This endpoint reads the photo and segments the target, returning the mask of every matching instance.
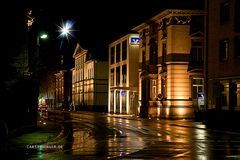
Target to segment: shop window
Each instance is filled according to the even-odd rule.
[[[238,82],[237,85],[237,89],[236,93],[237,99],[237,107],[239,111],[240,109],[240,82]]]
[[[114,86],[114,68],[112,68],[110,72],[110,85],[113,86]]]
[[[228,109],[229,105],[229,83],[223,83],[222,86],[223,84],[223,89],[221,97],[221,105],[223,110],[228,110],[229,108]]]
[[[203,78],[193,78],[192,83],[192,97],[193,99],[197,99],[197,96],[199,92],[203,92],[203,87],[204,89],[203,84]]]
[[[237,83],[235,82],[230,82],[229,85],[229,105],[231,110],[235,110],[234,109],[237,105]]]

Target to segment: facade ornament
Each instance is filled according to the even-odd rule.
[[[27,23],[28,31],[32,25],[34,21],[34,17],[32,15],[32,10],[29,10],[27,14]]]

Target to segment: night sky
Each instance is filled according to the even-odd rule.
[[[138,0],[122,0],[118,1],[114,0],[110,1],[98,0],[89,0],[85,1],[69,0],[62,2],[63,1],[43,0],[28,0],[26,1],[22,1],[15,5],[25,9],[26,8],[33,9],[33,13],[36,17],[35,21],[38,21],[40,25],[52,35],[56,37],[60,34],[56,31],[58,30],[57,25],[61,25],[62,22],[70,21],[74,24],[72,29],[75,30],[71,39],[72,43],[80,42],[83,48],[87,49],[93,52],[106,52],[106,46],[111,42],[115,40],[124,35],[134,27],[140,24],[151,17],[158,13],[162,10],[166,8],[200,8],[204,6],[199,3],[205,0],[148,0],[144,3]]]
[[[58,30],[62,23],[68,21],[73,23],[72,31],[72,35],[69,42],[64,42],[63,44],[75,47],[77,42],[79,42],[81,46],[96,55],[106,55],[108,44],[127,34],[131,29],[147,20],[164,9],[169,8],[190,9],[188,8],[198,9],[203,8],[203,0],[148,0],[144,2],[137,0],[122,0],[118,1],[90,0],[85,1],[69,0],[62,2],[63,1],[45,0],[25,0],[21,1],[9,1],[9,4],[3,8],[8,8],[8,10],[1,10],[4,21],[8,24],[4,30],[8,30],[4,33],[8,37],[5,41],[9,47],[9,44],[19,47],[22,43],[17,43],[23,33],[21,33],[22,30],[18,27],[19,23],[22,23],[27,10],[32,9],[32,13],[35,18],[35,22],[34,23],[39,25],[39,29],[48,32],[52,39],[57,39],[59,34]],[[12,41],[15,37],[16,41]],[[60,41],[58,45],[59,49]]]

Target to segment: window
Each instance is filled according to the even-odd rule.
[[[119,65],[116,69],[116,85],[120,85],[120,68]]]
[[[236,32],[240,32],[240,1],[239,0],[235,0],[234,16],[234,31]]]
[[[156,81],[158,81],[154,79],[153,81],[152,79],[152,98],[153,100],[157,98],[157,88]]]
[[[237,95],[237,108],[240,109],[240,82],[238,82],[237,85],[237,93],[236,91]]]
[[[234,40],[234,57],[236,58],[240,58],[240,36],[236,36]]]
[[[92,70],[91,78],[94,78],[94,71],[92,67],[91,72]]]
[[[230,108],[228,109],[235,109],[233,108],[237,107],[237,83],[235,82],[230,82],[229,85],[229,102]]]
[[[116,49],[116,62],[120,62],[120,44],[121,43],[117,44]]]
[[[122,60],[126,60],[127,56],[127,40],[126,40],[122,42]]]
[[[112,68],[110,72],[111,72],[110,75],[110,85],[113,86],[114,84],[114,68]]]
[[[223,110],[228,110],[229,108],[229,83],[225,82],[227,83],[222,83],[223,89],[223,91],[221,93],[221,105]]]
[[[110,52],[111,58],[110,56],[111,60],[110,58],[111,61],[111,64],[114,64],[114,56],[115,48],[113,47],[112,46]]]
[[[219,55],[220,61],[227,61],[228,60],[229,52],[229,40],[221,40],[219,46]]]
[[[167,49],[166,46],[167,48],[166,44],[166,40],[164,40],[162,44],[162,64],[165,64],[166,60],[167,53]]]
[[[192,97],[193,99],[197,99],[197,96],[199,92],[203,92],[203,79],[201,78],[193,78],[192,83],[193,87],[192,85]]]
[[[203,42],[201,41],[194,41],[192,42],[191,55],[191,61],[194,62],[203,62]]]
[[[229,16],[230,18],[229,12],[230,14],[229,4],[229,0],[224,1],[226,2],[221,3],[220,10],[220,24],[223,24],[229,21]]]
[[[126,114],[127,112],[127,101],[126,103],[127,99],[127,95],[126,91],[121,91],[122,102],[122,106],[121,113]]]
[[[126,64],[122,66],[122,83],[125,84],[127,80],[127,68]]]
[[[87,74],[87,79],[90,79],[90,69],[88,69],[87,72],[88,76]]]
[[[190,35],[196,33],[200,31],[203,32],[204,30],[204,16],[194,15],[192,17],[191,15],[190,28]]]
[[[157,50],[158,48],[156,40],[153,38],[149,40],[151,41],[149,43],[150,47],[150,65],[156,65],[157,63],[158,58],[158,54]]]
[[[142,68],[145,69],[146,63],[146,56],[145,47],[143,47],[142,50]]]

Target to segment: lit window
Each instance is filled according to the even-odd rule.
[[[116,70],[116,85],[120,85],[120,67],[117,67]]]
[[[111,69],[110,78],[110,83],[112,87],[114,84],[114,68]]]
[[[127,80],[127,69],[126,64],[122,66],[122,83],[125,84]]]
[[[197,99],[197,96],[199,92],[203,92],[203,78],[193,78],[192,83],[192,97],[193,99]]]

